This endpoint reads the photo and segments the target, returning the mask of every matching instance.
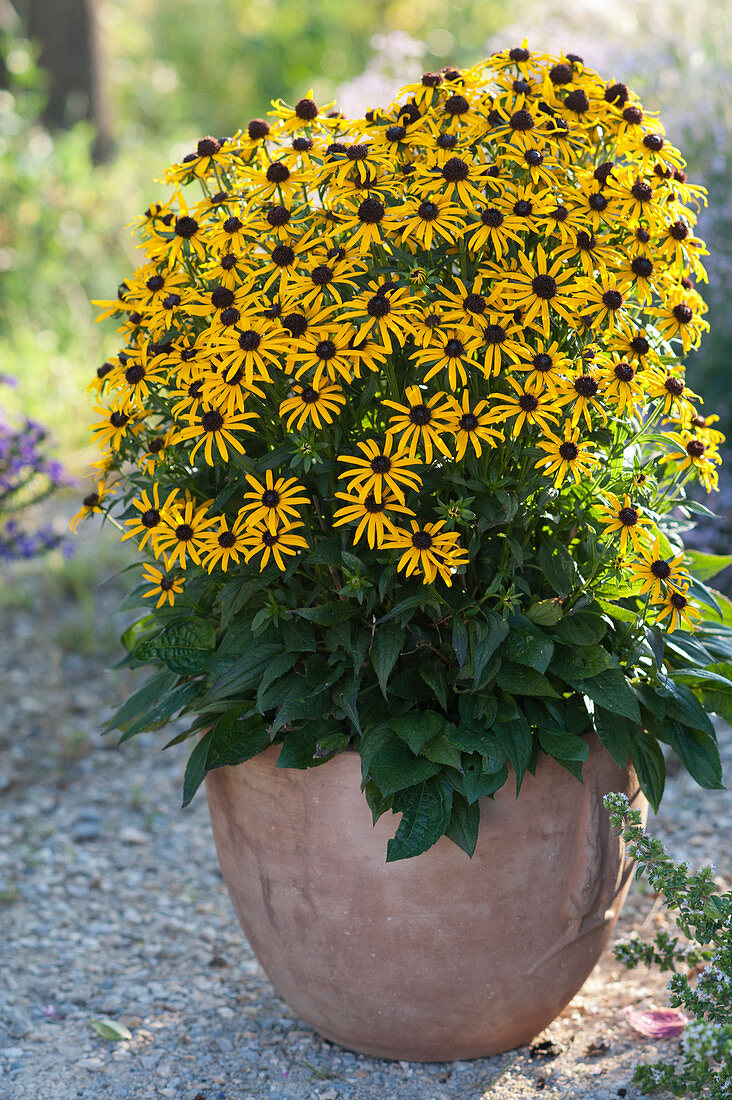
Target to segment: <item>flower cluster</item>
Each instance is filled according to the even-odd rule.
[[[50,524],[30,531],[20,521],[20,512],[43,500],[59,486],[70,484],[60,463],[47,457],[44,452],[44,445],[47,441],[47,433],[41,425],[29,420],[19,426],[0,417],[0,562],[33,558],[59,546],[64,538]],[[11,385],[14,381],[7,377],[0,377],[0,384]]]
[[[99,370],[93,386],[104,401],[92,430],[105,455],[91,512],[102,509],[109,477],[125,459],[136,461],[145,483],[127,526],[165,567],[153,592],[171,602],[188,565],[223,573],[233,565],[284,570],[294,555],[307,553],[321,534],[345,525],[369,547],[394,554],[398,569],[449,584],[471,558],[459,534],[435,513],[459,480],[523,462],[532,447],[545,484],[583,503],[586,524],[603,533],[619,571],[634,576],[671,628],[693,621],[683,556],[663,553],[653,512],[653,489],[692,474],[709,489],[716,486],[720,436],[685,383],[676,352],[696,346],[707,324],[694,280],[704,279],[704,246],[692,231],[702,190],[687,182],[681,158],[658,122],[623,84],[606,84],[577,57],[546,58],[521,47],[468,70],[426,74],[387,109],[353,122],[304,98],[293,107],[277,102],[272,123],[258,118],[230,139],[206,138],[167,174],[175,195],[140,218],[147,259],[103,313],[121,317],[126,346]],[[654,481],[618,495],[618,462],[637,454],[652,422],[659,431],[641,464]],[[292,476],[302,454],[313,455],[313,470],[331,474],[325,495]],[[205,487],[242,472],[247,485],[222,506]],[[425,494],[423,471],[442,470],[440,492]],[[203,191],[195,203],[182,195],[191,182]]]
[[[306,96],[228,137],[206,137],[166,174],[172,193],[135,221],[145,259],[101,312],[116,319],[125,346],[100,367],[90,386],[99,399],[92,431],[102,451],[95,489],[81,511],[107,513],[148,557],[138,595],[158,605],[126,638],[134,659],[163,663],[154,723],[184,708],[223,722],[193,750],[191,782],[231,756],[234,712],[238,761],[281,736],[284,766],[313,766],[355,740],[363,756],[366,795],[376,815],[397,806],[406,815],[389,859],[416,853],[445,832],[463,838],[477,827],[477,799],[505,783],[509,763],[520,778],[543,748],[577,774],[588,750],[580,735],[595,727],[622,767],[630,753],[655,804],[664,784],[658,739],[697,737],[711,766],[704,783],[720,783],[714,733],[695,696],[712,682],[686,678],[670,700],[669,670],[732,656],[725,626],[706,650],[664,649],[664,637],[699,624],[699,601],[719,609],[717,600],[694,575],[680,536],[699,504],[684,499],[686,481],[716,488],[721,436],[685,380],[682,358],[708,328],[697,287],[706,250],[693,231],[704,190],[687,181],[682,156],[625,84],[604,81],[577,57],[532,54],[524,44],[468,69],[425,73],[390,105],[354,121]],[[128,736],[152,714],[142,696],[119,719]],[[383,698],[391,715],[410,713],[385,744]],[[412,810],[422,822],[427,799],[434,830],[408,831]],[[702,580],[722,566],[707,561]]]

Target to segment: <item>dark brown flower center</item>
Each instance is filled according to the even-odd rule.
[[[141,514],[140,521],[145,528],[152,529],[160,524],[161,518],[160,513],[156,508],[151,508]]]
[[[417,426],[424,426],[430,423],[432,417],[432,413],[428,406],[424,404],[420,404],[415,406],[411,407],[409,414],[410,421]]]
[[[275,508],[279,505],[281,498],[279,493],[274,489],[267,489],[262,493],[261,500],[262,504],[268,508]]]
[[[468,178],[469,174],[469,167],[464,160],[458,157],[451,157],[445,164],[442,169],[442,175],[446,181],[452,183],[461,182]]]
[[[430,201],[423,201],[418,208],[417,213],[420,218],[425,221],[431,221],[435,219],[439,216],[439,207]]]
[[[500,211],[495,208],[489,208],[481,212],[481,221],[486,227],[496,228],[500,227],[504,221],[504,216]]]
[[[186,523],[182,523],[175,528],[175,537],[181,542],[187,542],[194,538],[194,531],[191,525]]]
[[[358,217],[360,221],[366,224],[377,224],[383,219],[385,212],[385,207],[379,200],[372,198],[368,198],[360,204],[358,211]]]
[[[571,462],[577,459],[579,452],[579,448],[574,442],[568,441],[564,441],[558,448],[560,457],[565,461]]]
[[[599,390],[598,382],[590,375],[582,375],[574,380],[573,384],[576,392],[580,397],[589,398],[595,397]]]
[[[639,514],[637,510],[630,506],[624,506],[619,510],[618,515],[619,520],[624,526],[629,527],[635,526],[639,521]]]
[[[373,472],[377,474],[384,474],[390,471],[392,464],[390,458],[382,453],[373,458],[370,464]]]
[[[295,107],[295,114],[297,118],[303,121],[312,121],[317,117],[319,112],[317,106],[313,100],[308,98],[304,98],[299,100]]]
[[[433,540],[431,535],[427,531],[419,530],[412,534],[411,540],[413,547],[421,551],[427,550],[432,546]]]
[[[649,278],[654,270],[654,266],[651,260],[643,256],[636,256],[631,263],[631,269],[634,274],[642,278]]]
[[[685,325],[690,323],[693,317],[693,312],[687,304],[683,303],[678,303],[673,310],[673,316],[679,323]]]
[[[534,394],[527,392],[519,395],[518,400],[519,407],[525,412],[534,412],[539,406],[539,400]]]
[[[460,418],[459,425],[462,430],[468,432],[474,431],[479,426],[479,419],[473,412],[466,412]]]
[[[212,409],[203,413],[201,417],[201,424],[205,431],[212,433],[218,431],[223,427],[224,419],[219,411]]]
[[[261,338],[260,334],[253,330],[246,330],[239,335],[238,344],[241,349],[246,352],[254,351],[261,345]]]
[[[190,239],[197,233],[199,226],[197,220],[187,215],[176,219],[175,228],[175,234],[184,239]]]
[[[378,319],[387,315],[391,310],[391,305],[388,297],[384,294],[377,294],[369,299],[366,309],[369,316],[373,317]]]
[[[331,267],[323,264],[315,266],[310,273],[311,281],[317,286],[325,286],[333,280],[334,273]]]
[[[631,194],[639,203],[643,204],[652,200],[653,196],[653,190],[650,184],[643,180],[636,180],[631,188]]]
[[[688,600],[680,592],[673,592],[668,600],[677,611],[682,611],[688,605]]]
[[[589,109],[590,105],[586,93],[581,89],[575,89],[567,95],[563,102],[566,109],[580,115],[586,113]]]
[[[623,304],[623,297],[621,293],[614,289],[609,289],[602,294],[602,303],[608,310],[615,311],[621,308]]]
[[[236,542],[236,535],[230,531],[225,531],[220,533],[217,540],[219,545],[224,549],[228,549],[234,546]]]
[[[706,447],[704,443],[701,440],[693,439],[686,444],[686,450],[688,455],[693,458],[700,458],[705,453]]]
[[[235,302],[235,296],[232,290],[223,286],[215,287],[211,294],[211,302],[214,307],[218,309],[222,309],[230,307]]]
[[[337,349],[335,343],[330,340],[324,340],[318,342],[315,349],[315,353],[318,358],[323,361],[328,361],[337,355]]]
[[[657,559],[652,562],[650,566],[650,571],[654,577],[665,581],[671,574],[671,568],[665,560]]]
[[[532,290],[537,297],[543,300],[550,300],[555,297],[558,291],[556,280],[551,276],[547,274],[539,274],[532,279]]]
[[[615,365],[614,370],[615,377],[619,380],[626,383],[632,381],[635,376],[635,369],[628,363],[624,361]]]

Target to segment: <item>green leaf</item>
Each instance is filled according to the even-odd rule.
[[[530,606],[526,612],[527,618],[538,625],[547,626],[556,624],[563,616],[562,604],[560,599],[547,599],[538,601]]]
[[[554,644],[549,636],[537,630],[511,625],[507,640],[501,651],[501,655],[516,663],[527,666],[543,674],[549,665],[554,649]]]
[[[722,778],[722,768],[719,752],[715,738],[696,729],[686,728],[675,722],[664,724],[663,734],[672,748],[694,780],[704,789],[717,790],[724,789]]]
[[[402,628],[393,620],[375,628],[374,638],[371,653],[371,661],[384,697],[387,697],[386,687],[390,675],[394,668],[404,643],[404,634]]]
[[[276,767],[302,769],[318,766],[330,759],[339,752],[345,749],[349,742],[349,737],[342,725],[334,720],[316,720],[305,724],[299,729],[290,731],[285,736],[277,762]]]
[[[168,669],[162,669],[150,676],[140,688],[135,691],[105,724],[103,731],[107,732],[115,728],[123,729],[133,721],[146,713],[165,694],[177,684],[179,677]]]
[[[461,756],[460,751],[450,740],[446,734],[441,734],[426,743],[422,750],[422,755],[431,761],[459,769],[461,765]]]
[[[453,793],[451,786],[443,776],[436,776],[424,781],[408,791],[399,792],[400,797],[394,799],[393,810],[402,813],[402,818],[394,838],[389,841],[387,847],[387,863],[412,857],[429,849],[447,830],[451,816]]]
[[[240,710],[223,714],[211,732],[211,736],[208,741],[204,767],[207,772],[223,766],[235,766],[248,760],[268,747],[270,743],[270,736],[261,716],[242,714]]]
[[[447,681],[443,664],[439,662],[420,663],[419,672],[422,679],[432,691],[438,701],[445,711],[447,708]]]
[[[446,836],[456,844],[472,858],[477,843],[480,820],[480,808],[478,802],[469,803],[464,797],[457,793],[453,795],[452,808],[449,825],[446,830]]]
[[[591,699],[595,703],[609,711],[625,716],[640,726],[641,718],[637,699],[627,679],[620,669],[609,669],[596,677],[583,680],[568,681],[575,690]]]
[[[601,640],[607,631],[607,626],[601,616],[589,610],[582,610],[572,614],[566,615],[553,630],[553,635],[565,643],[574,646],[584,646],[593,644]]]
[[[555,728],[539,728],[538,733],[539,744],[545,753],[558,760],[564,760],[585,761],[589,759],[589,745],[584,739],[566,730]]]
[[[539,672],[527,666],[503,660],[496,681],[497,686],[512,694],[533,696],[558,697],[549,680]]]
[[[143,638],[157,630],[157,623],[154,615],[148,614],[128,627],[121,636],[121,640],[122,644],[128,653],[132,654]]]
[[[262,674],[259,684],[257,695],[257,709],[261,712],[269,708],[264,701],[269,687],[291,670],[298,659],[298,653],[280,653],[271,659]],[[275,704],[270,702],[269,707]]]
[[[483,766],[484,762],[478,753],[464,755],[463,762],[462,788],[468,802],[472,803],[483,797],[490,797],[503,786],[508,777],[508,768],[504,762],[498,770],[487,772]]]
[[[406,744],[416,756],[420,753],[427,742],[443,733],[452,734],[452,728],[446,718],[434,711],[421,711],[414,709],[402,715],[388,717],[388,727]]]
[[[705,581],[710,580],[732,565],[732,555],[715,555],[693,550],[686,550],[686,557],[690,571],[698,580]]]
[[[299,616],[308,621],[323,626],[329,626],[349,620],[354,612],[350,603],[344,600],[318,606],[293,609],[292,613]]]
[[[91,1018],[89,1021],[90,1025],[97,1035],[106,1040],[113,1041],[119,1041],[132,1039],[132,1033],[126,1026],[108,1017],[102,1018]]]
[[[159,697],[155,705],[145,712],[132,722],[125,725],[124,731],[118,742],[119,746],[143,731],[159,728],[169,722],[177,712],[194,701],[201,691],[201,682],[183,682],[168,692]]]
[[[368,805],[372,813],[372,821],[374,825],[383,814],[392,807],[393,796],[385,797],[383,796],[374,782],[371,780],[366,783],[364,789],[364,793]]]
[[[597,705],[594,711],[593,721],[594,727],[601,742],[620,769],[625,768],[630,753],[631,743],[627,720]]]
[[[636,623],[639,614],[628,609],[601,599],[597,599],[596,603],[604,612],[616,621]]]
[[[184,675],[194,675],[208,668],[215,649],[215,629],[211,622],[200,617],[176,620],[167,625],[159,635],[152,639],[141,642],[135,649],[135,658],[142,661],[159,660],[174,672]]]
[[[689,688],[682,684],[677,685],[673,680],[669,679],[664,686],[666,690],[662,693],[665,703],[667,715],[678,720],[682,725],[687,725],[704,733],[714,738],[714,728],[705,710]]]
[[[577,570],[574,560],[565,546],[555,540],[545,539],[541,544],[538,555],[538,562],[550,586],[559,597],[567,597],[578,583]]]
[[[453,621],[452,642],[459,668],[462,668],[466,660],[468,648],[468,635],[466,627],[460,618],[454,614]]]
[[[658,810],[663,793],[665,782],[665,763],[661,749],[656,740],[640,729],[635,731],[631,740],[630,755],[641,787],[655,812]]]
[[[518,796],[525,773],[531,759],[533,741],[530,727],[522,715],[512,720],[496,724],[493,731],[501,748],[513,766],[516,777],[516,792]]]
[[[385,797],[437,774],[440,770],[439,765],[422,757],[415,756],[403,742],[396,738],[381,746],[372,759],[369,770],[372,778]]]
[[[472,654],[473,676],[476,685],[480,683],[483,672],[488,662],[509,633],[509,625],[497,615],[491,615],[488,623],[481,623],[474,633],[472,641]]]
[[[289,652],[300,654],[307,652],[314,652],[316,648],[316,636],[313,627],[309,622],[296,618],[290,618],[282,624],[281,633],[285,648]]]
[[[187,761],[184,777],[182,806],[186,807],[190,802],[203,781],[206,773],[206,761],[209,745],[213,735],[213,730],[209,730],[196,744]]]

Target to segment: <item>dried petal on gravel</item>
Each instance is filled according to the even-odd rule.
[[[655,1039],[666,1039],[679,1035],[684,1029],[688,1021],[687,1017],[677,1009],[654,1009],[643,1011],[638,1011],[628,1008],[625,1015],[632,1028],[643,1035]]]

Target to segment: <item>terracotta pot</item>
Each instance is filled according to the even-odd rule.
[[[479,841],[472,861],[446,837],[421,856],[386,865],[386,844],[400,818],[387,812],[375,825],[360,789],[360,756],[348,751],[312,770],[276,769],[277,747],[242,765],[217,769],[206,778],[211,820],[223,876],[243,930],[269,978],[291,1008],[325,1037],[351,1050],[392,1059],[440,1061],[488,1056],[527,1043],[559,1014],[589,976],[609,939],[629,886],[631,868],[624,866],[623,844],[615,839],[601,800],[610,791],[625,791],[636,807],[646,805],[632,771],[621,772],[593,735],[582,785],[552,759],[541,756],[535,779],[527,774],[518,800],[510,780],[494,799],[482,799]]]

